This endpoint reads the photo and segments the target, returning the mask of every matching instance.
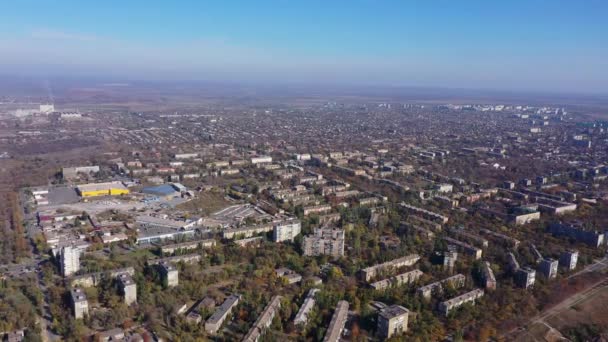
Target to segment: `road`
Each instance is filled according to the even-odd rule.
[[[526,327],[530,327],[535,324],[543,324],[550,328],[551,328],[546,321],[549,318],[589,298],[599,291],[608,286],[608,278],[605,277],[600,280],[592,284],[582,291],[574,294],[552,307],[529,319],[527,323],[523,326],[517,327],[502,335],[505,340],[512,340],[514,336],[525,330],[524,326]],[[587,266],[583,269],[569,276],[568,279],[590,272],[600,272],[608,269],[608,255],[603,258],[595,261],[594,263]]]

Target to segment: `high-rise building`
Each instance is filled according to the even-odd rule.
[[[88,303],[87,298],[82,288],[72,288],[70,292],[71,296],[72,305],[72,309],[75,319],[85,318],[83,317],[88,314]]]
[[[534,285],[535,281],[536,273],[536,271],[528,267],[523,267],[525,268],[519,268],[515,273],[514,280],[516,285],[518,286],[526,289]]]
[[[542,260],[539,264],[538,268],[541,273],[548,279],[552,279],[556,277],[557,275],[558,265],[558,261],[554,259],[548,258]]]
[[[64,277],[70,276],[76,273],[80,268],[80,250],[72,246],[66,246],[61,249],[60,254],[60,263],[61,271]]]
[[[127,273],[123,273],[118,275],[117,279],[118,281],[120,290],[124,298],[125,304],[129,305],[137,301],[137,294],[136,285],[131,276]]]
[[[179,282],[178,273],[178,272],[177,268],[173,265],[166,262],[162,262],[159,264],[161,275],[162,273],[163,278],[163,282],[164,286],[170,287],[177,286]]]
[[[309,256],[328,255],[336,257],[343,256],[344,254],[344,231],[340,229],[322,228],[316,228],[313,235],[305,237],[303,249],[304,251],[304,255]]]
[[[383,309],[379,314],[377,321],[377,331],[380,336],[387,339],[405,332],[408,330],[408,320],[409,310],[402,306],[397,305],[393,305]]]
[[[559,261],[560,266],[568,270],[572,270],[576,268],[579,254],[578,251],[570,250],[572,251],[567,251],[562,254]]]
[[[273,240],[276,242],[293,241],[296,236],[300,234],[301,230],[301,222],[296,219],[287,219],[289,220],[284,220],[274,223],[273,232]]]

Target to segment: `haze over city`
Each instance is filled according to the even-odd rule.
[[[0,13],[0,342],[118,341],[307,342],[608,342],[608,25],[606,1],[353,0],[347,1],[123,1],[23,0],[2,3]]]
[[[13,2],[0,13],[0,37],[3,46],[0,58],[0,73],[13,75],[90,76],[145,80],[193,80],[250,82],[378,85],[600,93],[608,93],[608,23],[604,17],[608,7],[605,1],[364,1],[222,1],[218,2],[182,1],[176,3],[140,1],[104,1],[84,5],[78,1],[26,1]]]

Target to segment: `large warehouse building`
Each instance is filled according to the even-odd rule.
[[[129,192],[128,188],[121,182],[117,181],[113,182],[99,183],[86,184],[77,186],[77,190],[80,196],[85,197],[108,196],[115,196],[119,195],[128,194]]]

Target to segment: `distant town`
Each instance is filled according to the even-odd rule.
[[[179,100],[169,98],[137,107],[105,93],[96,97],[81,90],[77,98],[0,96],[0,158],[3,206],[0,251],[0,331],[5,341],[475,341],[564,341],[580,333],[577,327],[607,327],[608,273],[608,123],[590,107],[564,104],[409,101],[378,100],[371,97],[327,99],[298,97],[288,100]]]

